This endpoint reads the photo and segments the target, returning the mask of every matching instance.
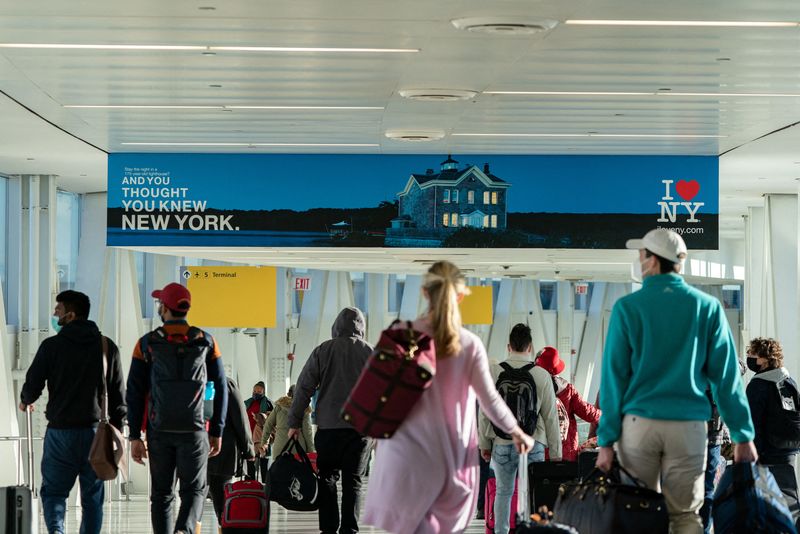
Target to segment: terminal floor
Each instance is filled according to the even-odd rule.
[[[131,501],[113,502],[105,504],[105,516],[102,534],[147,534],[151,533],[149,514],[149,507],[145,496],[132,496]],[[269,534],[313,534],[319,532],[316,512],[305,513],[288,511],[272,502]],[[204,510],[202,534],[216,534],[215,519],[211,502],[207,501]],[[79,530],[80,514],[79,510],[72,509],[68,511],[66,534],[77,534]],[[473,520],[470,526],[464,533],[468,534],[481,534],[485,532],[483,520]],[[377,534],[385,531],[362,525],[360,532],[368,534]],[[40,524],[40,534],[48,533],[41,519]]]

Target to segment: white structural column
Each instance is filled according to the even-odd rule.
[[[563,376],[569,379],[573,374],[573,359],[572,355],[574,328],[574,310],[575,296],[573,282],[558,282],[557,288],[557,304],[558,308],[557,323],[557,348],[561,358],[566,364]]]
[[[288,366],[287,355],[294,349],[293,344],[289,345],[289,331],[296,335],[296,330],[293,326],[292,310],[293,288],[290,283],[291,272],[285,268],[278,268],[276,289],[277,293],[276,303],[277,307],[275,328],[267,330],[265,339],[266,347],[267,390],[270,397],[275,401],[288,387],[289,377],[287,376]]]
[[[590,402],[594,402],[598,392],[601,376],[603,349],[611,311],[617,300],[631,291],[631,284],[597,282],[594,285],[589,305],[584,333],[577,356],[574,374],[574,385],[580,394]]]
[[[520,323],[526,324],[531,327],[534,347],[539,348],[553,341],[554,337],[551,333],[545,320],[541,303],[539,281],[514,279],[501,280],[495,307],[494,320],[488,340],[487,349],[490,358],[502,361],[507,353],[508,337],[511,330],[515,324]]]
[[[748,304],[752,304],[753,298],[760,297],[760,317],[750,316],[748,327],[749,337],[762,336],[774,337],[782,343],[786,358],[783,363],[793,377],[797,377],[800,372],[800,362],[797,355],[800,348],[800,333],[797,327],[800,318],[798,297],[800,297],[798,278],[800,276],[798,256],[798,241],[800,234],[798,211],[798,195],[790,195],[770,194],[765,196],[763,224],[763,247],[753,248],[749,251],[753,261],[747,263],[759,262],[755,255],[761,251],[762,257],[760,263],[762,269],[760,280],[755,278],[748,285],[753,293],[746,297]],[[755,234],[751,243],[757,244]],[[751,232],[755,229],[751,218]],[[759,284],[754,289],[753,284]]]
[[[367,324],[366,339],[369,343],[374,345],[379,339],[381,331],[387,327],[389,323],[388,310],[388,276],[384,274],[377,274],[365,273],[364,275],[366,290],[366,310],[362,310],[366,316]]]
[[[12,384],[11,365],[13,353],[9,350],[10,346],[6,329],[6,319],[3,293],[1,284],[0,287],[0,384],[4,385],[0,394],[0,436],[19,436],[19,425],[16,417],[17,409],[17,400],[14,395],[14,389],[6,386]],[[20,444],[2,441],[0,445],[0,458],[5,459],[0,464],[0,487],[16,485],[21,481],[17,479],[17,473],[21,466],[18,455]]]
[[[422,285],[423,277],[420,275],[407,275],[405,281],[401,303],[399,317],[402,320],[412,320],[418,317],[424,310],[426,302],[422,295]]]
[[[353,305],[354,299],[349,272],[324,271],[314,270],[310,274],[312,290],[306,293],[301,310],[296,339],[295,358],[290,379],[294,383],[313,349],[321,342],[331,338],[331,329],[337,316],[342,309]]]

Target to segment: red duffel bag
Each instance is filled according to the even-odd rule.
[[[425,390],[431,385],[436,368],[436,359],[433,339],[426,334],[415,330],[411,322],[407,322],[405,328],[395,328],[399,321],[395,321],[388,329],[384,330],[374,351],[369,358],[357,382],[343,406],[341,414],[343,419],[364,435],[377,438],[390,438],[403,422]]]

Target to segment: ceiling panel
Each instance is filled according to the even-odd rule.
[[[130,142],[319,143],[367,143],[379,146],[356,148],[332,147],[180,148],[185,151],[260,152],[591,154],[720,154],[800,120],[800,97],[678,96],[663,93],[800,93],[800,27],[781,28],[573,26],[563,23],[569,19],[800,21],[800,4],[794,0],[678,0],[657,3],[632,0],[505,0],[496,2],[443,0],[240,1],[230,2],[178,0],[166,3],[148,0],[125,4],[96,0],[23,2],[0,0],[0,43],[131,44],[222,46],[283,46],[413,48],[418,53],[287,53],[210,51],[74,50],[0,48],[0,89],[43,118],[106,151],[172,151],[176,148],[123,145]],[[775,139],[777,153],[765,148],[774,142],[769,137],[746,150],[738,149],[721,158],[722,235],[741,235],[741,214],[766,191],[796,191],[796,144]],[[0,171],[17,173],[20,153],[41,152],[33,159],[49,165],[35,168],[36,172],[59,172],[64,186],[79,191],[104,189],[105,173],[95,162],[73,168],[77,153],[92,162],[103,155],[89,146],[76,151],[71,136],[57,135],[63,146],[37,144],[37,116],[23,112],[0,120]],[[548,18],[560,22],[550,33],[519,37],[469,33],[453,28],[450,19],[477,16],[501,17],[515,23]],[[230,105],[375,106],[370,110],[81,109],[68,105]],[[398,96],[403,88],[444,88],[477,90],[475,99],[457,102],[413,102]],[[441,130],[446,137],[430,143],[403,143],[385,138],[388,129]],[[458,133],[586,134],[629,134],[625,137],[461,137]],[[527,91],[642,92],[646,95],[498,95],[484,91]],[[718,136],[692,138],[640,137],[636,134]],[[21,138],[32,144],[19,149]],[[25,130],[21,136],[8,131]]]

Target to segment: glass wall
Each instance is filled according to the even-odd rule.
[[[8,179],[4,177],[0,176],[0,226],[3,230],[0,233],[0,283],[2,286],[2,292],[4,296],[4,303],[7,303],[8,297],[7,286],[7,243],[8,221],[7,196],[8,188]],[[6,313],[7,311],[7,304],[6,304]]]
[[[75,288],[77,264],[80,236],[80,196],[76,194],[62,191],[57,191],[56,220],[56,253],[58,290],[62,291]]]

